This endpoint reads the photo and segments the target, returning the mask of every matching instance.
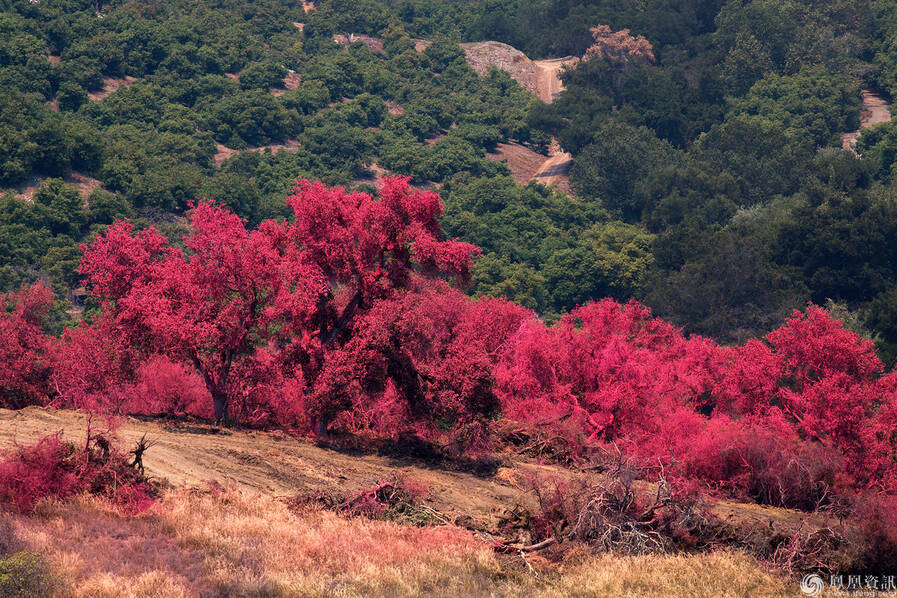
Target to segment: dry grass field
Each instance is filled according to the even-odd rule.
[[[593,554],[575,548],[544,555],[496,554],[486,536],[509,510],[532,501],[519,481],[531,473],[572,475],[572,470],[506,456],[495,470],[477,474],[459,467],[410,458],[332,449],[277,433],[228,430],[186,422],[123,418],[117,431],[126,449],[145,433],[152,444],[144,459],[148,474],[165,488],[160,499],[146,513],[128,517],[100,499],[85,496],[63,503],[44,501],[33,515],[0,513],[0,552],[37,559],[24,574],[48,582],[32,594],[86,597],[263,596],[710,596],[754,597],[790,595],[798,586],[745,553],[723,550],[706,554],[629,556]],[[424,526],[346,516],[316,505],[296,507],[295,496],[333,495],[346,496],[397,475],[429,488],[424,504],[448,524]],[[81,413],[30,407],[19,411],[0,410],[0,450],[27,443],[59,429],[68,440],[82,440],[87,422]],[[720,501],[715,510],[721,518],[787,533],[801,523],[795,512]],[[0,598],[3,594],[4,557],[0,556]]]
[[[57,596],[170,598],[186,596],[281,597],[471,596],[708,597],[756,598],[795,595],[796,582],[772,575],[747,555],[725,551],[693,556],[650,556],[628,557],[571,552],[561,564],[530,556],[530,570],[518,556],[498,554],[468,531],[454,526],[413,527],[392,522],[343,517],[328,511],[309,509],[297,513],[270,495],[235,489],[225,490],[172,490],[146,514],[127,518],[96,499],[82,498],[63,504],[45,502],[33,516],[5,515],[21,549],[42,555],[46,568],[34,575],[43,575]]]

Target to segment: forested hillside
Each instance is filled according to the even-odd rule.
[[[326,1],[313,5],[267,0],[253,3],[5,3],[0,56],[0,184],[9,190],[1,199],[0,288],[8,291],[38,279],[50,282],[61,301],[57,327],[82,308],[77,246],[121,216],[171,232],[183,229],[183,210],[203,196],[225,204],[252,224],[289,215],[283,199],[297,176],[368,190],[384,172],[409,175],[417,185],[438,187],[446,204],[445,231],[485,250],[475,269],[471,294],[504,295],[552,319],[589,299],[639,299],[687,330],[735,343],[769,330],[794,307],[837,302],[892,363],[897,339],[897,265],[890,123],[865,132],[854,151],[841,151],[841,134],[859,129],[861,87],[888,94],[897,76],[888,46],[896,10],[884,2],[552,2]],[[566,89],[553,104],[544,105],[500,70],[479,78],[468,65],[457,41],[506,41],[532,57],[587,56],[562,74]],[[502,142],[519,142],[545,153],[552,136],[574,156],[571,195],[514,184],[502,163],[485,159]],[[647,44],[649,56],[636,57],[593,50],[624,28]],[[611,36],[598,44],[589,29],[600,23]],[[361,34],[377,42],[345,44]]]

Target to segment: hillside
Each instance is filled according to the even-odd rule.
[[[509,455],[501,459],[498,465],[479,474],[468,472],[469,465],[446,463],[400,455],[390,456],[350,449],[329,448],[280,433],[230,430],[199,423],[127,418],[120,423],[116,434],[130,447],[144,436],[153,444],[143,459],[148,475],[165,485],[177,489],[204,488],[211,484],[263,493],[280,499],[317,494],[349,495],[396,476],[405,476],[429,487],[427,504],[456,524],[470,529],[499,534],[498,524],[520,506],[533,509],[535,497],[524,487],[523,480],[534,475],[576,476],[575,470]],[[76,442],[84,438],[87,423],[85,415],[78,412],[29,408],[18,411],[0,409],[0,450],[10,449],[18,443],[62,431],[64,438]],[[713,508],[718,515],[746,528],[765,528],[791,536],[801,527],[821,528],[833,523],[824,517],[807,518],[799,512],[719,500]]]
[[[880,1],[664,0],[6,0],[0,7],[0,598],[191,596],[782,596],[845,578],[873,583],[897,566],[897,236],[897,50],[897,4]]]
[[[444,533],[466,547],[469,541],[462,530],[474,530],[473,542],[464,550],[489,551],[489,539],[506,533],[501,523],[515,520],[519,508],[534,509],[538,503],[523,481],[535,475],[552,475],[570,478],[586,473],[539,463],[510,454],[501,459],[498,466],[478,474],[467,472],[467,466],[398,455],[386,456],[354,450],[329,448],[280,433],[231,430],[193,422],[125,418],[118,422],[117,435],[127,447],[144,437],[151,443],[143,459],[148,476],[165,487],[165,504],[189,503],[194,510],[213,508],[230,518],[247,516],[250,509],[256,519],[274,518],[269,525],[283,525],[283,505],[296,497],[350,496],[385,480],[405,479],[428,488],[424,505],[439,514],[437,524],[449,523]],[[98,542],[128,542],[127,551],[137,559],[144,549],[139,543],[162,543],[154,518],[123,519],[84,500],[70,507],[46,507],[43,520],[56,521],[66,535],[76,532],[75,521],[95,518],[87,533],[93,544],[88,550],[94,556]],[[808,517],[794,511],[719,501],[712,510],[748,541],[760,544],[758,534],[788,537],[835,524],[821,517]],[[0,451],[62,429],[63,437],[76,443],[83,441],[88,420],[79,412],[29,408],[20,411],[0,410]],[[170,556],[155,560],[155,567],[143,567],[119,556],[97,564],[114,578],[127,579],[129,568],[146,571],[136,582],[149,594],[160,587],[153,577],[166,569],[188,584],[199,583],[202,577],[188,572],[204,558],[195,548],[176,556],[182,549],[176,541],[165,549]],[[704,573],[688,572],[691,563],[673,564],[677,557],[661,557],[652,564],[664,572],[651,579],[656,589],[683,596],[696,589]],[[725,591],[713,584],[693,596],[733,595],[752,587],[752,596],[776,595],[779,580],[769,579],[763,584],[741,573]],[[718,576],[730,568],[750,570],[750,558],[735,553],[704,562],[708,575]],[[566,580],[565,568],[535,555],[529,558],[550,581],[548,585],[574,583]],[[42,545],[38,522],[17,521],[25,538]],[[636,565],[621,561],[612,563],[617,575],[638,576]],[[96,573],[74,568],[86,581],[97,584]],[[520,565],[509,559],[501,567],[513,576]],[[327,521],[326,525],[337,525],[352,534],[352,522]],[[207,493],[214,488],[227,489],[225,494]],[[319,516],[311,514],[312,525],[320,525]],[[383,529],[375,533],[390,535],[397,531]],[[182,509],[176,517],[193,517]],[[190,566],[174,558],[197,562]],[[103,427],[98,419],[91,425]],[[370,565],[380,567],[375,558]]]

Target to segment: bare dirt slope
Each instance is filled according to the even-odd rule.
[[[578,59],[571,57],[534,61],[530,60],[524,53],[509,45],[494,41],[467,43],[461,44],[469,64],[479,75],[485,75],[493,67],[504,70],[522,86],[548,104],[564,89],[558,74],[564,65],[575,63]]]
[[[462,467],[446,468],[427,461],[329,449],[282,433],[218,429],[207,424],[122,418],[118,434],[128,449],[144,434],[153,444],[143,457],[147,473],[158,480],[179,488],[201,487],[214,483],[285,497],[318,492],[345,495],[370,487],[380,481],[403,475],[429,487],[428,504],[458,524],[476,529],[495,530],[500,520],[517,505],[533,507],[533,499],[523,488],[524,479],[533,475],[577,476],[577,471],[558,466],[533,463],[506,456],[494,473],[478,475]],[[42,436],[64,430],[63,436],[70,441],[84,442],[87,420],[81,412],[30,407],[19,411],[0,409],[0,450],[32,443]],[[713,510],[720,518],[740,527],[766,529],[790,535],[802,526],[822,527],[830,523],[821,515],[806,516],[795,511],[718,500]],[[94,429],[102,429],[103,421],[95,420]]]
[[[570,193],[569,174],[573,164],[573,159],[572,155],[561,150],[559,145],[555,142],[550,153],[550,157],[542,163],[538,171],[534,174],[533,179],[546,185],[555,187],[569,194]]]
[[[331,37],[335,43],[346,46],[356,42],[361,42],[373,52],[385,53],[382,40],[366,35],[349,33],[351,34],[335,34]]]
[[[519,143],[499,143],[495,152],[487,153],[487,158],[494,161],[506,161],[516,183],[526,185],[539,171],[546,160],[545,156]]]
[[[889,106],[883,97],[869,90],[862,90],[862,109],[860,117],[860,130],[842,134],[842,145],[844,149],[850,149],[855,146],[862,129],[878,124],[890,122],[891,116]]]
[[[555,59],[541,60],[534,61],[534,65],[539,69],[541,77],[538,83],[538,91],[537,95],[546,103],[550,103],[562,92],[564,88],[559,75],[564,66],[576,64],[578,60],[575,56]]]
[[[479,75],[484,75],[493,67],[504,70],[522,86],[531,92],[544,102],[550,103],[565,89],[559,75],[564,66],[575,64],[579,59],[572,57],[533,61],[520,51],[506,44],[491,41],[485,42],[462,44],[468,63]],[[496,152],[489,155],[490,159],[507,161],[515,180],[522,185],[533,179],[549,186],[554,186],[566,193],[570,193],[569,174],[574,159],[554,143],[548,159],[519,144],[500,144]]]
[[[525,185],[532,180],[549,186],[553,186],[566,193],[570,194],[569,173],[573,163],[572,155],[561,150],[559,146],[554,143],[548,158],[519,143],[503,143],[498,145],[495,152],[487,154],[488,159],[495,161],[506,161],[514,179],[519,184]]]
[[[86,198],[96,189],[102,187],[102,182],[86,175],[73,171],[67,174],[63,177],[63,181],[68,184],[73,185],[78,189],[82,197]],[[26,181],[15,188],[14,192],[17,197],[26,201],[33,201],[34,196],[38,189],[44,182],[47,177],[41,177],[33,176]]]
[[[121,78],[103,77],[103,90],[88,93],[88,98],[93,101],[101,101],[123,86],[129,88],[133,83],[137,81],[135,77],[128,76]]]
[[[527,498],[516,484],[520,476],[530,469],[555,470],[549,466],[516,464],[511,468],[502,468],[494,475],[486,477],[436,467],[417,460],[338,451],[320,447],[306,440],[293,438],[281,433],[221,430],[208,426],[124,418],[118,432],[128,449],[144,434],[154,443],[144,457],[147,473],[176,487],[200,487],[210,482],[246,488],[281,496],[291,496],[301,493],[325,492],[346,494],[364,489],[397,475],[404,475],[429,486],[430,506],[463,524],[490,529],[494,527],[503,513]],[[10,448],[15,443],[28,444],[45,435],[65,429],[64,437],[73,441],[84,441],[86,425],[85,416],[78,412],[31,407],[20,411],[0,410],[0,449]],[[95,429],[102,426],[102,421],[95,421]]]

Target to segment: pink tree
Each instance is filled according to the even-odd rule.
[[[39,282],[10,294],[0,294],[0,405],[14,408],[46,401],[49,390],[47,383],[49,368],[46,354],[50,341],[41,328],[53,300],[52,290],[44,284]]]
[[[300,262],[291,264],[294,284],[288,290],[283,251],[277,245],[280,227],[272,223],[250,233],[236,215],[209,203],[200,203],[189,212],[193,231],[184,239],[186,251],[172,246],[153,229],[136,233],[129,222],[118,222],[84,248],[81,273],[85,275],[94,297],[101,301],[113,327],[144,354],[160,353],[191,364],[202,377],[213,401],[215,417],[220,420],[226,415],[229,399],[230,374],[235,361],[250,358],[265,336],[267,326],[273,323],[276,316],[270,304],[286,295],[310,303],[321,286],[313,268]]]
[[[256,365],[270,366],[273,353],[280,368],[292,368],[290,379],[313,385],[330,350],[347,342],[353,334],[353,322],[377,303],[406,288],[414,273],[433,277],[446,276],[462,282],[469,277],[474,246],[440,239],[441,202],[435,193],[416,191],[402,177],[382,181],[379,197],[325,188],[322,184],[299,181],[288,201],[296,216],[292,222],[265,221],[256,230],[247,231],[241,219],[223,208],[204,201],[190,210],[191,233],[184,238],[186,251],[173,246],[153,229],[136,233],[128,222],[117,223],[83,249],[82,273],[114,326],[145,354],[159,353],[191,364],[201,376],[212,398],[216,420],[225,417],[235,393],[250,391],[245,383]]]

